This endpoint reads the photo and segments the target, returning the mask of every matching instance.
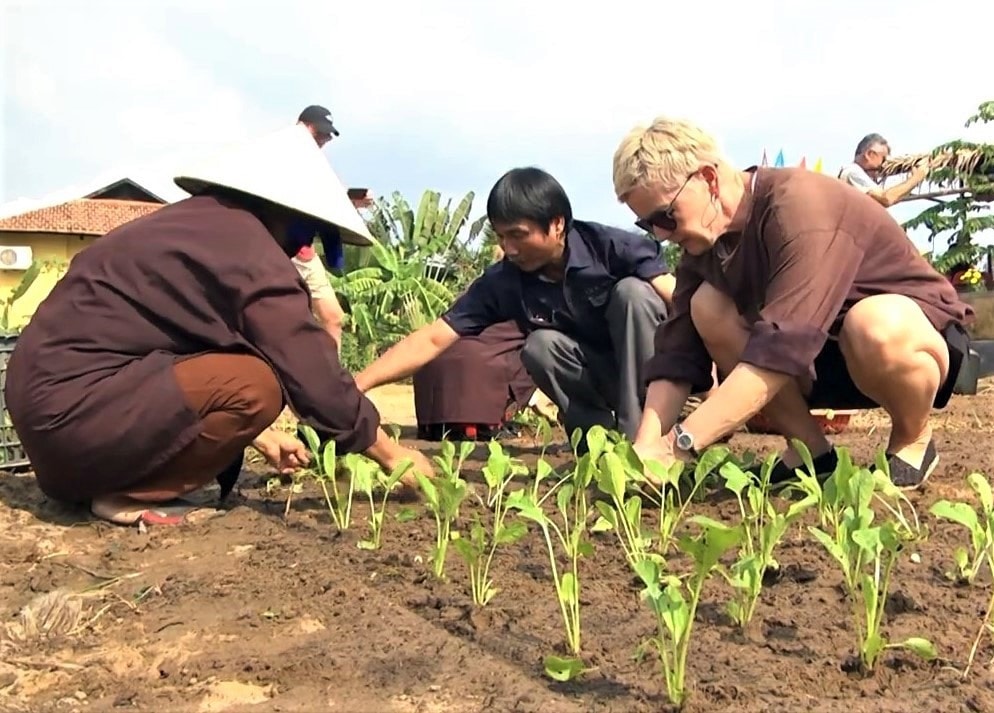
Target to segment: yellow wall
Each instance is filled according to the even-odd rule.
[[[8,324],[9,328],[21,327],[30,319],[40,302],[45,298],[62,275],[70,260],[98,238],[93,236],[0,232],[0,247],[27,246],[32,248],[34,261],[55,263],[52,267],[44,268],[27,292],[12,305]],[[22,278],[25,272],[19,270],[0,270],[0,300],[6,300]]]

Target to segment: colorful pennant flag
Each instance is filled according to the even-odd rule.
[[[805,169],[806,169],[806,157],[802,156],[799,166],[800,168]]]
[[[774,166],[777,167],[785,167],[785,162],[782,148],[778,154],[775,161]]]
[[[820,173],[824,172],[823,171],[822,157],[819,157],[816,162],[813,169],[814,172]]]
[[[767,152],[765,148],[764,149],[762,155],[761,164],[759,164],[763,167],[767,167],[769,165],[768,162]]]

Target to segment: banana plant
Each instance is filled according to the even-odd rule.
[[[374,351],[404,335],[437,319],[453,302],[457,293],[491,261],[480,256],[493,242],[492,230],[483,237],[483,251],[476,243],[486,224],[485,217],[475,221],[465,231],[475,195],[470,191],[454,206],[451,198],[443,204],[440,192],[429,190],[424,192],[415,212],[401,194],[395,192],[390,199],[380,198],[373,204],[368,224],[375,241],[367,248],[346,249],[346,267],[342,275],[331,275],[331,282],[348,313],[345,328],[363,348],[371,344]]]
[[[15,331],[10,328],[10,311],[16,301],[22,298],[33,284],[41,272],[44,264],[36,259],[25,271],[20,281],[13,289],[3,303],[2,313],[0,313],[0,330],[3,334],[8,335]]]

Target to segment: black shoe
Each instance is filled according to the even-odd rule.
[[[927,446],[920,466],[916,468],[894,454],[890,453],[886,454],[889,468],[891,481],[899,488],[903,490],[915,490],[921,488],[933,472],[938,463],[939,458],[935,448],[934,441],[930,440]]]
[[[816,478],[820,481],[824,481],[834,473],[838,463],[837,451],[833,448],[826,452],[812,459]],[[778,461],[774,466],[770,474],[770,485],[778,485],[797,480],[797,476],[794,468],[787,467],[782,461]],[[759,479],[759,465],[755,470],[755,476]],[[802,464],[796,467],[806,471],[806,467]]]

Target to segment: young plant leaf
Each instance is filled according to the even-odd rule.
[[[564,657],[554,655],[550,655],[545,657],[543,664],[546,675],[552,679],[561,682],[566,682],[576,679],[587,670],[580,658]]]
[[[927,639],[920,637],[911,637],[894,646],[908,649],[926,661],[930,661],[935,660],[938,656],[938,652],[934,644]]]

